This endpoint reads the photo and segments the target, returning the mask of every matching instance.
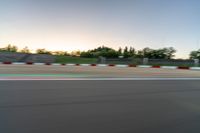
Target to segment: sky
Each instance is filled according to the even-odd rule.
[[[104,45],[116,49],[120,47],[131,46],[138,50],[147,47],[156,49],[166,47],[174,47],[177,51],[176,58],[187,58],[190,51],[200,49],[200,0],[0,0],[0,47],[4,47],[8,44],[16,45],[20,48],[27,46],[32,50],[39,48],[45,48],[49,50],[60,50],[64,51],[83,50],[93,49],[93,48]]]

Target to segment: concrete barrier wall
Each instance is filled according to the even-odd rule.
[[[55,56],[51,55],[37,54],[32,54],[16,53],[4,52],[0,52],[0,62],[30,62],[45,63],[51,63],[55,62]]]
[[[23,58],[27,55],[26,54],[18,53],[3,52],[0,52],[0,62],[5,62],[3,61],[10,62],[18,62]]]

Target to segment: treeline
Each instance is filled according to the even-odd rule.
[[[14,45],[10,45],[10,44],[5,47],[3,48],[0,48],[0,52],[14,52],[21,53],[25,53],[29,54],[29,53],[31,54],[32,53],[30,49],[27,47],[22,48],[24,49],[18,49],[18,47]],[[57,55],[64,55],[69,56],[73,54],[75,54],[75,52],[70,53],[62,51],[49,51],[45,49],[37,49],[36,52],[38,54],[42,54]],[[78,50],[77,53],[79,53]]]
[[[93,50],[89,50],[86,52],[82,52],[81,55],[83,57],[95,58],[100,56],[110,58],[116,58],[121,56],[125,58],[133,57],[138,58],[146,58],[163,59],[169,59],[173,58],[176,51],[175,49],[171,47],[167,48],[157,49],[145,48],[142,50],[137,51],[132,47],[125,47],[124,49],[120,48],[117,51],[111,48],[106,47],[102,46],[103,47],[99,47]]]
[[[88,58],[96,58],[100,57],[113,58],[127,58],[131,57],[140,58],[162,59],[171,59],[175,56],[176,50],[172,47],[157,49],[146,48],[137,51],[135,48],[131,47],[120,48],[117,50],[104,46],[102,46],[91,50],[85,51],[74,51],[70,53],[69,53],[66,51],[49,51],[45,49],[37,49],[36,52],[38,54],[60,55],[63,56],[78,56]],[[18,47],[13,45],[9,45],[3,48],[0,48],[0,52],[12,52],[27,53],[31,53],[31,49],[30,51],[28,47],[26,47],[22,49],[18,49]],[[192,51],[189,56],[190,56],[190,59],[200,59],[200,49],[196,51]]]

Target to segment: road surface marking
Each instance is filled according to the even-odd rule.
[[[54,78],[56,77],[52,78],[38,77],[33,78],[27,77],[26,78],[22,77],[16,77],[12,78],[14,77],[8,78],[10,77],[5,78],[4,76],[4,78],[0,77],[0,81],[42,81],[49,80],[53,81],[56,80],[54,81],[61,80],[74,80],[91,81],[109,81],[116,80],[120,81],[127,80],[131,80],[135,81],[133,80],[140,81],[138,80],[147,81],[187,81],[200,80],[200,78],[85,78],[77,77],[79,78],[75,77],[68,77]]]

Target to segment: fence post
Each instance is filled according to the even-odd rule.
[[[106,62],[106,58],[104,57],[99,57],[100,60],[100,64],[105,64]]]
[[[143,65],[147,65],[148,64],[149,60],[148,58],[143,58]]]
[[[199,59],[194,59],[194,64],[197,68],[199,65]]]

